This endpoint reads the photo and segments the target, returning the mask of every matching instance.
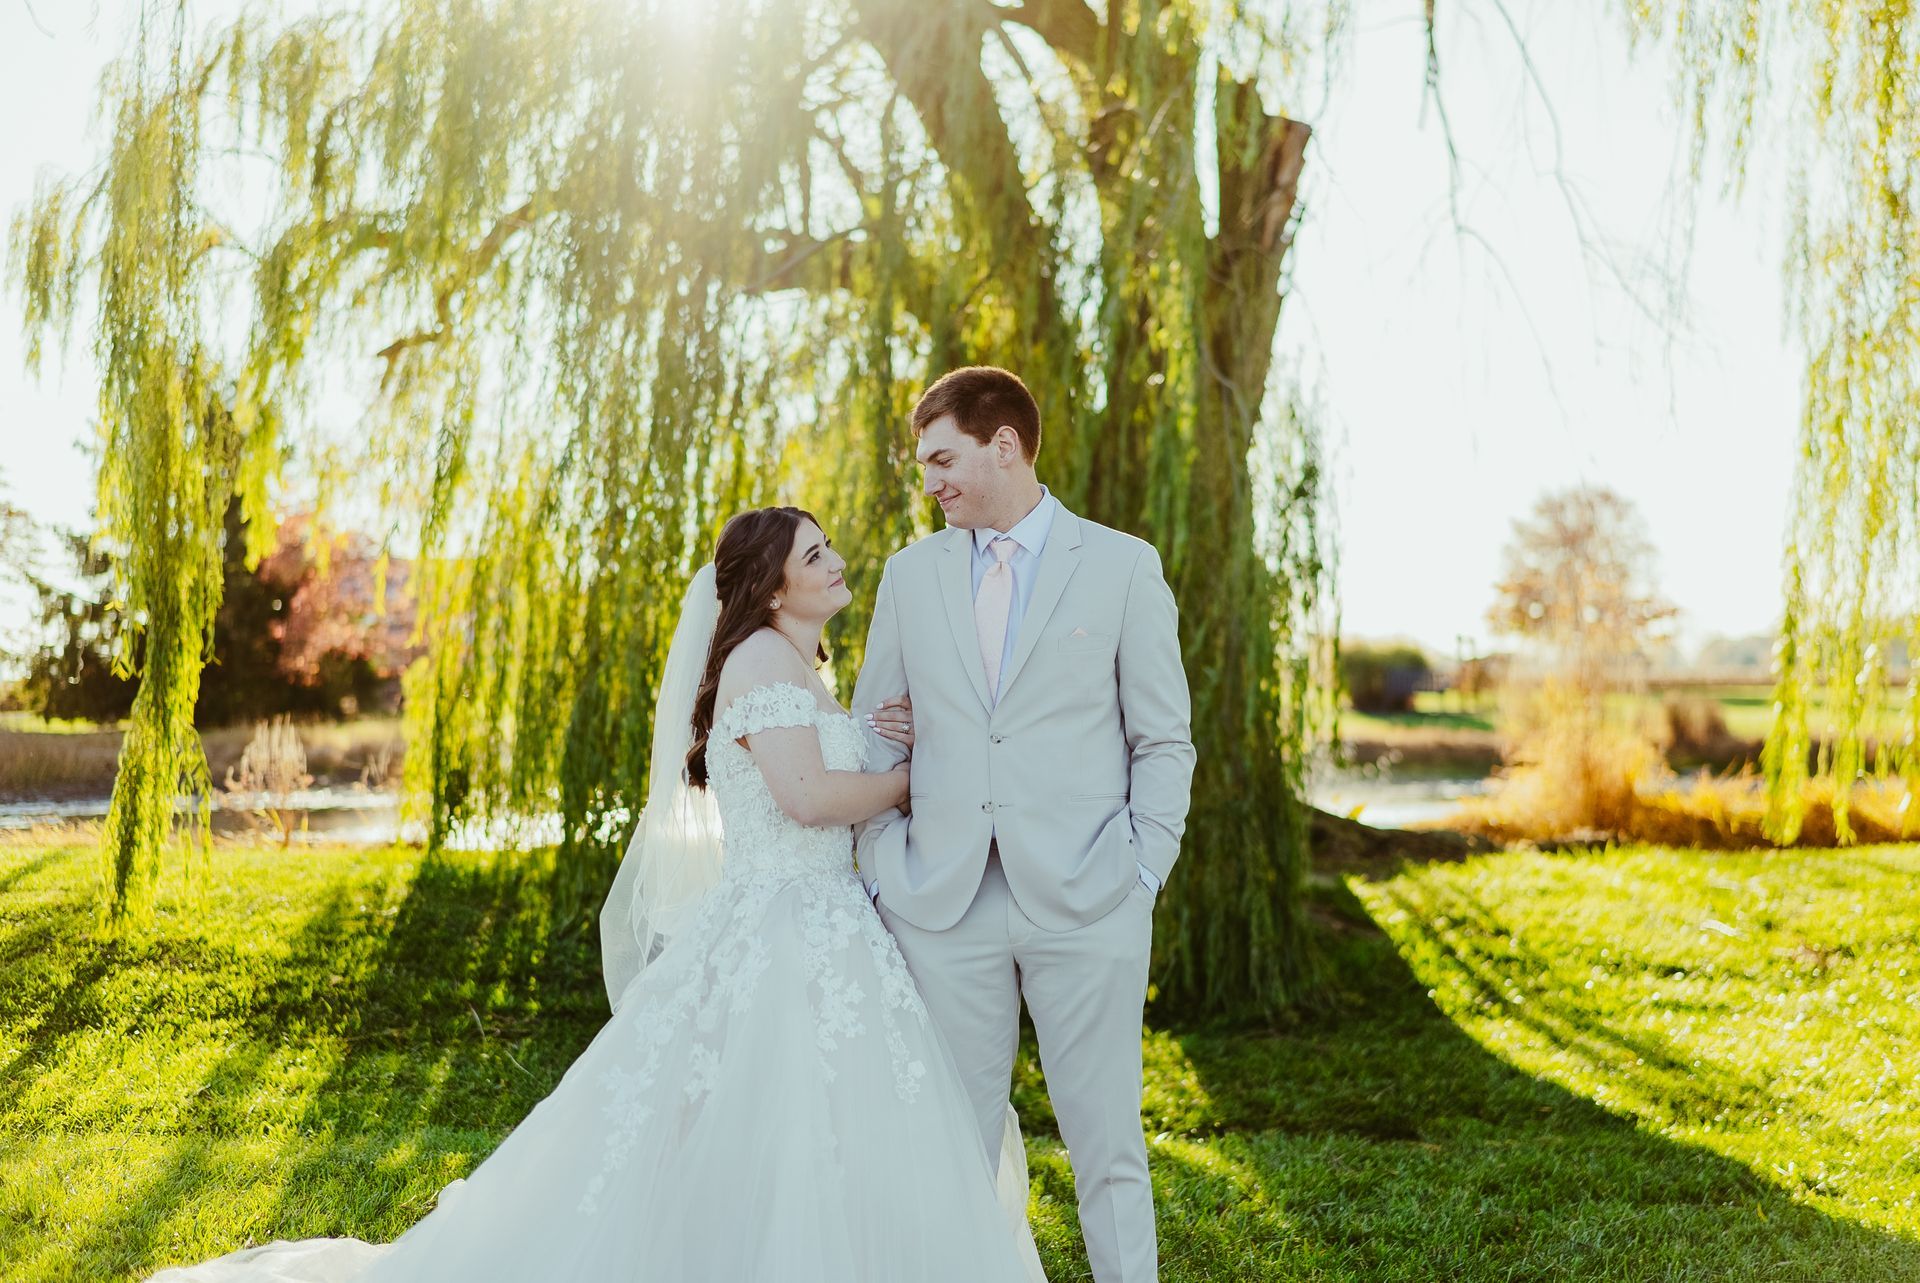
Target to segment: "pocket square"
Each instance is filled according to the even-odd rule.
[[[1081,638],[1088,636],[1087,632],[1084,628],[1076,627],[1069,635],[1070,637]]]

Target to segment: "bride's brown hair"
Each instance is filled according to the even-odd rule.
[[[695,698],[692,726],[692,743],[685,763],[689,783],[703,789],[708,783],[706,748],[712,727],[721,669],[734,648],[759,629],[772,623],[771,601],[785,586],[785,562],[791,553],[798,528],[803,521],[819,524],[810,512],[794,507],[769,507],[736,513],[723,527],[714,554],[715,587],[720,606],[705,670]],[[828,655],[821,645],[817,656],[823,663]]]

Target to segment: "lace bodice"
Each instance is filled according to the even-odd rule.
[[[865,738],[851,714],[821,709],[813,692],[793,682],[774,682],[749,688],[716,714],[707,746],[709,785],[721,816],[725,841],[723,878],[737,878],[763,872],[850,872],[853,846],[850,826],[811,827],[798,823],[779,808],[750,752],[738,743],[740,737],[777,727],[812,726],[818,731],[824,764],[828,770],[858,771],[864,763]]]

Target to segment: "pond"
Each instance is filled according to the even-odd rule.
[[[1445,816],[1461,798],[1483,793],[1488,782],[1484,777],[1396,776],[1355,772],[1328,772],[1309,785],[1309,801],[1322,809],[1383,829],[1431,822]],[[418,825],[402,823],[396,792],[350,786],[314,788],[287,795],[278,805],[295,814],[294,842],[375,845],[422,838]],[[515,821],[498,820],[489,825],[469,824],[457,831],[449,844],[457,849],[495,849],[556,843],[560,836],[559,815],[549,814]],[[104,796],[73,799],[0,802],[0,831],[29,829],[37,825],[73,820],[101,820],[107,814],[109,798]],[[266,822],[252,813],[260,798],[223,794],[217,796],[211,822],[216,833],[237,836],[259,831]]]
[[[1388,775],[1370,772],[1328,772],[1309,782],[1308,799],[1314,806],[1334,814],[1348,817],[1375,828],[1398,828],[1431,823],[1445,818],[1462,799],[1483,794],[1491,784],[1487,776]]]
[[[400,829],[397,794],[352,787],[314,788],[286,795],[275,804],[295,815],[294,841],[343,842],[372,845],[395,841]],[[29,829],[38,825],[73,820],[103,820],[108,811],[109,797],[103,796],[65,799],[0,802],[0,831]],[[264,800],[251,795],[219,795],[210,819],[215,834],[243,835],[272,825],[252,812]],[[176,808],[186,812],[189,804],[182,798]]]
[[[379,846],[397,841],[422,842],[425,833],[417,822],[402,822],[397,793],[352,786],[315,788],[287,794],[274,803],[292,816],[292,842]],[[487,824],[471,823],[457,827],[447,844],[451,849],[505,849],[557,843],[561,835],[560,817],[555,813],[542,816],[497,819]],[[82,798],[0,802],[0,831],[18,831],[68,821],[100,821],[108,813],[108,796]],[[265,799],[252,795],[223,793],[216,796],[211,821],[215,834],[241,836],[256,833],[277,836],[269,821],[253,812]],[[184,799],[176,805],[181,812],[189,809]]]

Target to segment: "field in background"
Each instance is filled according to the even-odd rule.
[[[1390,716],[1347,710],[1341,713],[1341,730],[1350,760],[1357,765],[1382,765],[1398,776],[1467,776],[1488,774],[1500,762],[1496,703],[1489,697],[1466,699],[1452,692],[1419,692],[1412,712]],[[47,722],[25,713],[0,713],[0,798],[103,796],[110,791],[123,730],[73,722]],[[1613,698],[1656,728],[1670,721],[1665,708],[1677,705],[1685,741],[1673,754],[1675,766],[1728,768],[1757,758],[1771,715],[1771,686],[1678,686],[1654,693]],[[297,728],[317,784],[345,785],[358,781],[368,766],[384,759],[395,774],[404,750],[400,719],[369,717],[350,722],[301,724]],[[228,727],[202,733],[216,784],[236,761],[252,733],[251,727]],[[1890,696],[1872,726],[1881,733],[1903,733],[1903,702]],[[1817,711],[1810,721],[1816,734],[1827,726],[1827,717]]]
[[[1413,712],[1383,716],[1346,709],[1341,712],[1341,733],[1355,763],[1372,763],[1385,756],[1394,769],[1414,772],[1490,770],[1499,760],[1496,701],[1491,697],[1465,698],[1454,692],[1417,692]],[[1677,717],[1687,742],[1675,756],[1677,767],[1708,765],[1724,768],[1746,759],[1756,764],[1772,715],[1773,687],[1769,684],[1745,685],[1676,685],[1654,692],[1610,697],[1612,707],[1659,731]],[[1890,693],[1869,725],[1869,735],[1904,734],[1905,697]],[[1827,730],[1831,719],[1818,708],[1809,717],[1810,730],[1817,736]]]

